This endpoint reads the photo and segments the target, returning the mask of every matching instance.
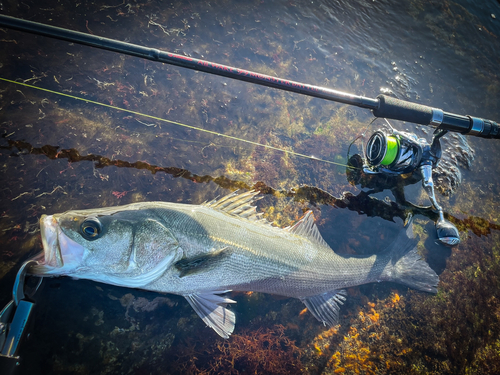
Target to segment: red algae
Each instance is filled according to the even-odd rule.
[[[186,372],[200,374],[219,374],[223,375],[252,374],[300,374],[305,372],[300,360],[302,353],[301,349],[296,346],[294,341],[289,339],[285,334],[285,327],[281,325],[276,325],[271,328],[260,328],[254,331],[247,330],[240,334],[233,334],[229,340],[219,340],[204,351],[198,351],[196,343],[184,346],[184,351],[175,364],[176,369],[180,372]]]

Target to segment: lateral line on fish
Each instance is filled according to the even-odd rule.
[[[230,246],[237,247],[244,250],[249,252],[255,255],[258,253],[254,250],[246,246],[222,238],[209,235],[208,237],[213,240],[219,242],[223,243]]]

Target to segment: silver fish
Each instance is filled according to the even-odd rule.
[[[372,282],[393,281],[427,292],[437,292],[438,276],[417,253],[411,223],[399,233],[393,243],[381,253],[367,257],[338,255],[326,243],[317,228],[310,210],[294,225],[283,229],[272,226],[255,211],[256,192],[231,193],[222,199],[198,205],[157,202],[136,203],[117,207],[70,211],[49,216],[43,215],[40,221],[44,252],[38,256],[39,265],[31,269],[31,273],[43,276],[59,276],[63,275],[115,285],[184,296],[204,322],[224,338],[228,338],[235,328],[235,315],[226,305],[235,302],[223,295],[230,291],[254,291],[299,298],[319,321],[329,325],[336,325],[340,306],[346,298],[344,288]]]

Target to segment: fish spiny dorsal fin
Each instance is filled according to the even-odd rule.
[[[236,191],[219,199],[215,199],[209,202],[204,203],[203,205],[226,213],[232,215],[255,221],[259,220],[262,214],[256,212],[256,207],[252,204],[257,200],[261,198],[256,196],[260,193],[257,191],[249,191],[241,193]]]
[[[314,243],[330,249],[330,247],[323,238],[314,222],[314,216],[312,211],[308,211],[299,221],[292,226],[286,228],[286,230],[297,235],[307,238]]]

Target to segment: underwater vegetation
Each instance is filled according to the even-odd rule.
[[[247,330],[231,336],[231,340],[220,340],[202,350],[200,342],[193,339],[184,342],[185,346],[182,346],[172,354],[179,359],[170,366],[171,373],[218,374],[224,375],[251,374],[294,374],[305,373],[300,358],[303,351],[295,345],[295,341],[288,338],[285,334],[285,327],[281,325],[275,325],[270,327]]]
[[[234,340],[223,342],[219,342],[214,350],[209,354],[213,357],[212,363],[213,372],[217,374],[237,374],[242,372],[276,374],[292,374],[302,372],[302,365],[300,361],[301,350],[296,346],[294,341],[290,340],[284,333],[286,327],[278,325],[270,329],[268,328],[260,328],[253,332],[248,331],[236,336]]]
[[[475,374],[498,373],[500,369],[500,348],[499,344],[500,330],[500,253],[499,236],[497,232],[489,238],[482,238],[475,246],[469,242],[459,251],[454,249],[448,261],[446,270],[441,274],[438,295],[430,296],[412,291],[405,292],[393,291],[383,298],[370,303],[364,296],[365,303],[357,312],[347,316],[345,323],[320,333],[313,339],[303,361],[311,366],[315,364],[317,373],[376,374],[394,373],[423,374]]]

